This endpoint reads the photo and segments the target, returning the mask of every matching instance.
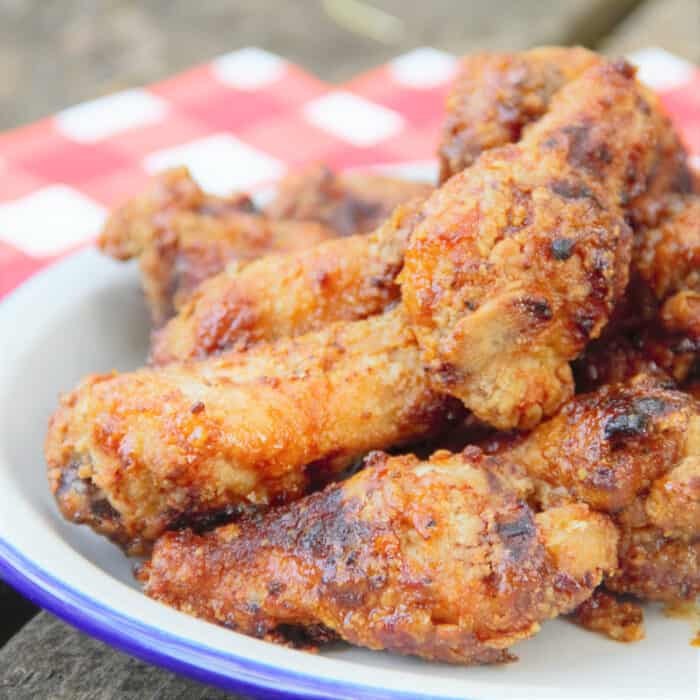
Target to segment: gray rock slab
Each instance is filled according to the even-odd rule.
[[[75,630],[43,611],[24,627],[22,631],[0,650],[0,700],[220,700],[236,698],[243,700],[243,696],[229,694],[181,677],[121,653]]]

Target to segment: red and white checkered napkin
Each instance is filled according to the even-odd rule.
[[[124,91],[67,109],[52,118],[0,135],[0,297],[48,263],[88,243],[97,234],[108,209],[140,190],[152,173],[177,164],[187,164],[205,189],[222,194],[235,189],[253,189],[280,177],[288,169],[321,160],[336,168],[432,159],[443,115],[444,99],[456,67],[455,57],[431,48],[419,48],[338,87],[325,84],[280,57],[253,47],[237,51],[150,87]],[[630,57],[640,66],[640,77],[658,91],[700,167],[700,69],[662,50],[649,49]]]

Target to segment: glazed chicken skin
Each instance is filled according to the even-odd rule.
[[[335,236],[333,231],[315,222],[273,221],[253,211],[252,203],[247,196],[238,194],[228,197],[219,197],[205,193],[193,180],[186,168],[177,168],[158,176],[146,192],[115,211],[108,220],[98,242],[100,249],[107,254],[121,260],[139,257],[143,286],[154,326],[161,326],[189,296],[199,283],[223,270],[231,262],[255,259],[269,252],[286,252],[304,249]]]
[[[334,173],[325,165],[318,164],[300,172],[287,176],[279,184],[275,198],[265,209],[265,213],[272,218],[311,221],[316,221],[332,229],[341,237],[372,232],[380,226],[397,206],[416,198],[426,198],[434,188],[428,184],[368,173],[351,173],[339,175]]]
[[[508,468],[501,470],[474,447],[459,456],[440,451],[423,463],[413,456],[393,457],[375,453],[364,470],[349,479],[287,506],[199,536],[189,531],[165,534],[156,544],[151,561],[140,572],[147,595],[190,614],[260,638],[289,643],[290,634],[311,644],[339,638],[360,646],[462,664],[502,662],[512,658],[507,647],[536,633],[543,621],[569,611],[589,596],[604,574],[615,566],[617,534],[609,520],[578,503],[534,514],[509,482]]]
[[[153,362],[158,364],[216,353],[223,349],[315,330],[328,322],[366,317],[381,312],[398,297],[398,286],[392,280],[400,270],[411,227],[399,226],[392,234],[393,224],[381,226],[370,240],[358,238],[321,245],[316,252],[278,256],[241,271],[235,270],[214,277],[154,339]],[[463,61],[463,73],[468,77],[469,91],[458,81],[453,92],[460,105],[459,109],[448,106],[447,134],[452,113],[467,110],[471,129],[482,137],[471,139],[469,166],[483,151],[518,140],[525,126],[545,115],[554,94],[566,83],[574,79],[587,67],[600,64],[601,58],[586,49],[536,49],[518,54],[489,54],[466,57]],[[673,141],[662,167],[654,163],[649,201],[668,188],[668,171],[687,171],[686,155],[654,96],[647,95],[659,141]],[[518,127],[500,125],[493,115],[517,113]],[[527,67],[528,80],[522,81],[522,71],[513,69],[515,64]],[[626,216],[639,204],[639,196],[625,207]],[[655,201],[652,208],[659,217],[663,207]],[[260,295],[263,285],[271,290],[269,295]],[[537,91],[527,85],[547,85]],[[405,219],[406,213],[398,212],[393,216]]]
[[[635,237],[632,258],[631,281],[623,301],[618,307],[603,337],[589,346],[574,366],[578,388],[586,392],[603,384],[623,381],[640,372],[652,373],[667,377],[682,385],[695,366],[700,342],[700,276],[700,196],[693,194],[680,195],[672,194],[665,198],[659,227],[641,229]]]
[[[332,240],[293,254],[267,256],[246,266],[216,275],[202,284],[174,318],[153,336],[151,359],[153,364],[160,365],[179,360],[205,357],[234,349],[243,349],[259,342],[294,336],[318,330],[331,322],[359,320],[379,313],[398,301],[400,294],[395,278],[401,268],[406,241],[419,216],[420,199],[398,207],[374,234]]]
[[[444,429],[463,414],[458,402],[430,391],[414,338],[397,309],[383,316],[351,324],[334,324],[317,333],[197,363],[87,377],[76,390],[64,396],[50,424],[45,448],[51,489],[65,518],[87,524],[134,553],[144,551],[165,529],[227,516],[245,506],[265,506],[298,498],[313,485],[327,481],[368,451],[418,440]]]
[[[435,389],[458,397],[480,419],[498,428],[531,427],[552,413],[574,392],[570,363],[604,327],[627,284],[632,238],[618,205],[643,192],[655,154],[656,140],[650,113],[629,65],[619,61],[592,68],[554,95],[549,112],[527,130],[519,144],[486,151],[472,167],[452,177],[427,200],[423,208],[424,217],[410,237],[399,282],[409,321],[416,333]]]
[[[616,592],[633,594],[641,598],[671,602],[693,598],[700,593],[700,404],[690,394],[668,387],[654,377],[640,375],[625,383],[605,386],[593,392],[576,396],[554,417],[543,423],[528,435],[520,438],[495,437],[482,446],[486,451],[504,457],[524,470],[536,487],[530,501],[540,507],[551,507],[573,501],[585,503],[598,511],[611,515],[620,531],[619,568],[605,580],[606,587]]]
[[[440,182],[471,166],[484,151],[519,140],[530,125],[547,113],[552,98],[562,87],[605,60],[602,56],[582,48],[540,47],[528,51],[513,53],[487,53],[464,56],[446,104],[446,115],[439,152],[440,162]],[[657,225],[660,199],[669,191],[683,193],[692,191],[692,179],[683,145],[655,95],[642,87],[644,98],[650,109],[659,137],[648,189],[627,203],[627,215],[635,227]]]
[[[444,367],[425,369],[425,352],[405,317],[404,303],[384,315],[336,325],[326,330],[212,360],[126,374],[92,377],[65,397],[51,424],[45,448],[52,488],[66,517],[88,523],[131,548],[152,540],[174,522],[241,503],[267,504],[300,496],[308,486],[310,464],[343,464],[364,452],[422,438],[455,414],[455,403],[447,400]],[[497,426],[523,427],[556,409],[570,394],[570,369],[564,356],[598,329],[624,281],[630,246],[622,217],[602,205],[608,196],[598,182],[591,182],[591,196],[564,197],[560,184],[543,174],[530,198],[547,204],[539,219],[533,203],[533,223],[496,245],[489,280],[480,280],[483,294],[477,294],[475,280],[461,280],[488,307],[518,301],[517,307],[500,321],[533,341],[531,348],[516,342],[520,368],[538,363],[551,342],[558,393],[550,392],[543,403],[536,383],[509,386],[507,401],[486,390],[501,369],[508,377],[517,356],[498,345],[504,333],[500,325],[484,325],[483,307],[472,312],[462,306],[461,314],[478,319],[472,328],[482,334],[471,350],[479,361],[491,360],[492,370],[471,395],[459,394],[476,415]],[[654,142],[633,116],[640,114],[633,74],[626,66],[609,65],[595,71],[570,93],[562,90],[560,107],[542,120],[530,143],[507,149],[453,179],[427,201],[418,243],[435,253],[436,241],[428,239],[432,229],[438,237],[455,232],[444,259],[458,260],[460,244],[472,245],[459,213],[477,207],[485,183],[506,182],[505,199],[512,195],[515,174],[532,184],[530,154],[544,138],[547,164],[568,159],[571,148],[569,131],[596,117],[599,121],[588,143],[574,147],[577,160],[602,148],[600,139],[616,126],[627,138],[616,137],[617,145]],[[506,267],[496,267],[499,255],[515,250],[526,233],[549,260],[547,266],[570,286],[559,294],[565,303],[548,299],[550,288],[533,288],[533,270],[516,255]],[[413,287],[412,302],[423,300],[416,284],[427,283],[417,268],[416,245],[411,272],[402,283]],[[531,227],[549,222],[552,211],[567,225],[540,234]],[[492,218],[501,232],[501,206],[480,218],[485,232]],[[570,256],[552,252],[564,234],[571,243]],[[577,173],[587,164],[568,169],[567,186],[577,186]],[[502,274],[508,291],[504,294],[491,278]],[[612,193],[616,190],[613,177],[601,180]],[[89,507],[92,501],[107,503],[110,509]],[[617,167],[632,172],[621,155]],[[577,324],[572,331],[566,324],[572,313]],[[430,328],[417,333],[432,342]],[[548,369],[545,365],[532,379],[541,379]],[[448,318],[448,333],[454,333],[454,318]],[[445,277],[435,280],[436,291]]]

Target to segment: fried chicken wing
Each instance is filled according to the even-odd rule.
[[[653,142],[638,108],[633,72],[626,66],[612,65],[595,70],[570,92],[563,91],[555,118],[545,117],[524,147],[510,147],[453,179],[427,201],[412,255],[412,267],[401,284],[409,290],[409,311],[424,300],[418,287],[427,284],[417,257],[421,247],[433,266],[441,239],[448,265],[461,259],[470,271],[469,254],[490,273],[455,278],[447,295],[446,338],[455,338],[466,325],[448,315],[458,284],[464,288],[460,313],[476,334],[471,350],[476,365],[489,359],[494,367],[464,393],[445,380],[444,365],[426,371],[425,355],[434,345],[433,328],[418,330],[419,344],[405,316],[405,301],[386,315],[334,326],[325,331],[196,364],[177,365],[118,376],[94,376],[65,398],[52,423],[46,447],[52,487],[66,516],[90,524],[126,544],[152,539],[175,520],[241,503],[268,503],[301,495],[306,487],[310,463],[340,463],[367,451],[422,437],[454,411],[454,403],[445,399],[445,389],[458,394],[477,416],[507,427],[530,425],[565,400],[571,384],[568,355],[603,323],[624,277],[630,249],[623,222],[606,192],[596,178],[573,198],[536,165],[529,154],[545,148],[540,161],[550,166],[572,158],[576,165],[566,168],[568,186],[584,187],[590,152],[599,160],[609,130],[623,129],[629,146]],[[532,221],[482,255],[472,239],[477,227],[464,212],[477,211],[481,200],[492,200],[479,220],[485,233],[493,223],[495,236],[510,233],[503,223],[497,184],[507,200],[514,195],[515,182],[521,206],[532,209]],[[493,382],[507,382],[514,370],[527,373],[552,351],[556,379],[563,389],[539,405],[546,366],[518,386],[508,385],[506,400]],[[514,337],[515,352],[506,352],[500,343],[505,333],[497,322],[484,326],[484,308],[499,308],[505,299],[516,308],[500,320],[509,332],[526,332],[522,343]],[[598,175],[612,193],[624,187],[602,170],[621,168],[629,179],[633,171],[622,154],[615,168],[601,165]],[[527,260],[544,246],[551,273],[537,277]],[[599,120],[582,145],[570,134],[594,116]],[[546,286],[555,271],[572,292],[560,288],[555,299]],[[571,242],[570,256],[555,256],[550,247],[564,237]],[[554,222],[552,211],[568,223],[541,236],[537,225]],[[464,298],[472,293],[476,311],[465,310]],[[435,300],[445,275],[435,278]],[[89,507],[93,500],[110,505],[108,509]],[[492,198],[482,196],[487,183],[494,191]]]
[[[558,408],[574,391],[569,363],[602,330],[627,283],[632,238],[618,205],[643,191],[656,150],[655,131],[648,106],[634,79],[634,71],[624,62],[593,67],[554,96],[548,113],[528,129],[519,144],[485,152],[474,166],[452,177],[424,203],[424,218],[411,234],[399,280],[404,305],[420,343],[436,389],[457,396],[481,419],[499,428],[531,427]]]
[[[166,528],[221,514],[245,504],[266,505],[298,498],[315,482],[323,483],[367,451],[420,439],[446,426],[462,413],[458,402],[435,394],[428,386],[415,341],[398,308],[389,314],[353,324],[335,324],[315,334],[207,361],[125,374],[93,375],[84,380],[76,390],[64,396],[50,426],[46,447],[51,488],[65,517],[89,525],[134,552],[144,548]]]
[[[438,155],[440,159],[440,182],[471,166],[483,152],[519,140],[525,127],[537,120],[547,112],[553,95],[567,83],[578,77],[588,68],[600,64],[601,56],[583,48],[541,47],[526,52],[469,54],[463,58],[446,103],[446,113]]]
[[[268,256],[238,269],[220,274],[206,281],[168,324],[154,335],[151,360],[155,364],[165,364],[177,360],[206,357],[234,348],[248,347],[258,342],[290,337],[317,330],[331,322],[362,319],[380,313],[399,298],[399,289],[395,279],[402,265],[406,240],[419,217],[419,199],[398,208],[375,233],[333,240],[294,254]]]
[[[524,437],[497,436],[484,445],[485,450],[519,465],[534,483],[534,494],[529,497],[538,507],[550,507],[576,500],[612,516],[621,533],[620,562],[615,572],[606,578],[606,586],[612,591],[632,594],[652,600],[670,601],[691,598],[700,592],[700,404],[689,394],[665,386],[652,377],[642,375],[625,383],[601,387],[597,391],[575,397],[555,416]]]
[[[152,559],[140,574],[148,595],[190,614],[260,638],[288,643],[293,637],[313,644],[337,637],[357,645],[455,663],[489,663],[510,660],[509,646],[538,632],[541,622],[568,611],[590,595],[604,572],[615,567],[617,534],[610,521],[578,503],[535,515],[496,470],[484,468],[479,449],[457,455],[439,451],[424,463],[411,456],[390,458],[378,453],[364,470],[343,483],[256,518],[245,519],[201,537],[189,531],[165,534],[156,544]]]
[[[631,281],[623,301],[617,308],[603,337],[589,346],[574,366],[578,388],[585,391],[607,383],[622,381],[641,371],[664,374],[679,383],[685,381],[695,364],[700,342],[700,276],[700,197],[694,194],[676,195],[667,195],[658,227],[641,229],[635,237],[631,265]]]
[[[433,189],[432,185],[369,173],[335,174],[323,164],[318,164],[298,173],[288,176],[279,183],[276,197],[265,210],[270,218],[315,221],[335,230],[341,237],[371,232],[381,225],[397,206],[415,198],[425,198]]]
[[[153,359],[157,364],[215,353],[221,349],[285,335],[296,335],[313,330],[330,321],[365,317],[382,311],[397,298],[399,288],[391,281],[402,265],[404,251],[411,227],[401,226],[392,235],[392,225],[384,225],[370,241],[352,240],[346,244],[340,240],[320,247],[318,253],[304,253],[278,257],[249,269],[223,274],[211,281],[156,338]],[[561,74],[558,63],[572,51],[575,59],[564,61],[578,66],[576,71],[565,71],[538,99],[538,109],[529,109],[522,119],[529,123],[546,113],[553,94],[566,82],[571,80],[588,65],[598,64],[601,59],[582,49],[547,49],[535,52],[538,76]],[[531,61],[530,53],[504,56],[496,54],[464,60],[474,75],[483,69],[482,82],[488,82],[489,71],[502,69],[502,61]],[[493,137],[475,141],[472,148],[474,157],[488,148],[502,145],[520,137],[520,129],[497,128]],[[504,92],[498,90],[485,102],[474,106],[475,113],[484,108],[488,114],[507,109],[511,99]],[[520,90],[523,104],[531,103],[525,86],[512,84],[512,91]],[[653,119],[657,126],[664,121],[657,104],[652,102]],[[655,163],[651,176],[654,191],[659,190],[658,169]],[[264,281],[276,303],[270,303],[260,292]],[[677,159],[685,164],[685,153],[679,148]],[[482,117],[487,133],[493,124]],[[667,138],[665,124],[658,138]],[[323,169],[317,171],[319,180],[323,180]],[[473,97],[478,102],[480,93]]]
[[[638,603],[628,600],[622,600],[600,586],[590,598],[582,603],[575,611],[573,617],[575,622],[585,628],[599,633],[615,641],[628,642],[636,642],[644,638],[645,634],[642,609]]]
[[[108,221],[99,241],[100,249],[118,259],[139,258],[144,290],[155,326],[160,326],[189,296],[199,283],[221,271],[232,261],[254,259],[270,252],[300,250],[334,237],[334,232],[315,222],[273,221],[253,211],[249,197],[241,195],[224,198],[203,193],[184,167],[160,175],[148,191],[114,212]]]
[[[561,88],[604,60],[601,56],[582,48],[542,47],[519,53],[483,53],[464,57],[446,105],[446,116],[439,153],[441,165],[440,182],[472,165],[484,151],[519,140],[529,125],[541,118],[549,109],[551,99]],[[659,137],[648,188],[627,203],[628,216],[635,227],[656,225],[660,211],[659,201],[668,191],[687,192],[692,190],[693,182],[683,145],[656,97],[651,91],[641,88]]]

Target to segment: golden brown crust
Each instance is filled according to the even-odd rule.
[[[500,428],[529,427],[553,412],[573,393],[573,383],[569,363],[604,326],[627,283],[631,237],[618,205],[643,191],[655,156],[656,135],[648,107],[628,64],[616,63],[593,68],[561,90],[552,101],[550,111],[528,130],[519,144],[485,152],[475,165],[450,179],[424,203],[424,218],[411,235],[400,279],[403,301],[438,389],[459,397],[478,417]]]
[[[460,71],[447,100],[445,121],[439,153],[441,165],[440,182],[472,165],[482,152],[519,140],[529,125],[541,118],[549,109],[550,103],[558,91],[592,67],[600,65],[604,60],[601,56],[582,48],[542,47],[519,53],[489,53],[470,55],[463,58]],[[640,88],[655,125],[658,139],[645,191],[633,196],[626,202],[627,214],[635,228],[655,225],[663,209],[663,199],[669,191],[683,193],[693,191],[693,180],[684,147],[657,97],[648,89]]]
[[[232,261],[253,259],[273,251],[298,251],[335,236],[331,230],[315,222],[272,221],[254,212],[249,197],[239,194],[224,198],[207,194],[194,182],[186,168],[178,168],[158,176],[146,192],[115,211],[109,219],[99,240],[99,246],[106,253],[119,259],[139,257],[144,289],[154,323],[158,327],[185,301],[201,281],[221,271]]]
[[[227,350],[246,348],[258,342],[299,335],[319,329],[331,322],[357,320],[380,313],[399,298],[399,289],[395,279],[402,265],[406,241],[418,218],[419,200],[398,208],[376,232],[368,236],[360,235],[330,241],[294,254],[269,256],[238,269],[218,275],[204,283],[171,321],[154,336],[152,358],[153,364],[164,364],[176,360],[205,357]]]
[[[659,214],[659,226],[655,228],[642,227],[638,232],[633,245],[631,281],[623,301],[619,304],[603,337],[589,346],[574,366],[578,390],[586,391],[606,383],[623,381],[642,371],[666,375],[680,384],[684,382],[694,367],[700,342],[700,279],[698,272],[700,261],[700,198],[696,195],[671,195],[664,197],[663,213]]]
[[[652,527],[640,527],[638,528],[622,528],[619,552],[620,564],[615,574],[606,578],[606,587],[615,592],[631,594],[643,599],[672,603],[685,600],[692,600],[700,594],[700,540],[688,541],[666,537],[660,529]]]
[[[551,498],[560,491],[605,512],[615,513],[631,504],[640,493],[646,492],[655,480],[668,474],[687,457],[693,456],[700,447],[694,433],[700,428],[700,407],[691,397],[682,392],[666,388],[652,377],[640,376],[625,384],[607,385],[591,393],[577,396],[566,404],[557,415],[540,425],[525,439],[511,450],[511,458],[524,465],[531,477],[552,490]]]
[[[300,172],[287,176],[278,185],[276,197],[264,211],[272,218],[311,221],[316,221],[332,229],[341,237],[371,232],[381,225],[397,206],[415,198],[425,198],[433,189],[432,185],[374,174],[364,173],[337,175],[323,164],[317,164]]]
[[[455,663],[487,663],[509,660],[508,646],[537,632],[542,621],[571,609],[590,594],[604,571],[615,565],[616,533],[610,522],[579,504],[551,510],[537,516],[508,488],[508,484],[482,466],[482,455],[473,449],[461,455],[438,453],[424,463],[411,456],[392,458],[377,454],[365,469],[347,481],[262,516],[237,523],[200,538],[190,532],[166,535],[157,542],[152,559],[141,574],[147,594],[183,611],[255,636],[288,643],[291,630],[313,642],[337,637],[358,645]]]
[[[571,619],[577,624],[585,628],[599,633],[613,640],[621,642],[635,642],[644,639],[645,635],[643,620],[643,611],[639,604],[630,600],[623,600],[610,593],[603,588],[597,588],[593,595],[576,609]]]
[[[145,546],[169,526],[240,505],[265,505],[300,497],[314,481],[328,480],[365,452],[423,438],[461,415],[459,403],[430,391],[415,342],[398,309],[385,315],[351,324],[337,323],[316,334],[259,346],[252,353],[233,353],[218,359],[120,375],[93,375],[64,397],[51,422],[45,448],[52,490],[66,518],[87,523],[134,551]]]
[[[462,59],[459,73],[454,82],[446,103],[446,115],[439,149],[440,167],[440,182],[472,165],[483,152],[519,140],[525,127],[544,115],[554,94],[567,83],[581,75],[588,68],[601,62],[601,56],[582,48],[543,47],[524,52],[470,54]]]

